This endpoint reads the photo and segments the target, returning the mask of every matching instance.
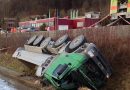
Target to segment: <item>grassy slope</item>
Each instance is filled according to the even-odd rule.
[[[21,73],[30,74],[34,74],[34,70],[30,69],[35,67],[32,65],[30,65],[24,62],[22,62],[19,60],[12,58],[12,55],[11,54],[3,53],[5,54],[0,54],[0,65],[4,67],[6,67],[10,69]]]

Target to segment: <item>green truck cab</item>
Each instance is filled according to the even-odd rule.
[[[52,85],[58,89],[63,90],[72,89],[77,88],[81,86],[87,86],[96,90],[101,86],[102,86],[105,81],[105,79],[104,75],[103,75],[101,70],[96,66],[89,56],[87,56],[81,53],[62,53],[62,54],[56,57],[51,64],[46,70],[44,73],[44,77],[50,82],[51,82]]]

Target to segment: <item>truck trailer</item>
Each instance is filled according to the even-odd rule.
[[[85,86],[86,86],[94,90],[98,90],[100,88],[105,85],[106,81],[112,74],[112,69],[109,63],[103,56],[100,51],[96,46],[95,44],[91,43],[90,44],[82,34],[71,41],[68,35],[67,34],[57,39],[59,40],[54,41],[49,37],[45,38],[44,39],[42,35],[38,36],[36,35],[30,38],[24,46],[24,48],[19,48],[14,52],[13,57],[18,59],[23,60],[29,63],[35,64],[37,66],[36,75],[37,76],[42,78],[44,82],[50,83],[52,85],[57,89],[64,90],[75,90],[80,87]]]

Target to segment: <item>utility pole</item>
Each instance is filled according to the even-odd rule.
[[[56,15],[57,19],[57,31],[58,29],[58,22],[59,16],[58,18],[59,11],[58,13],[58,8],[56,9],[57,13],[56,11],[57,15],[56,13],[57,17]]]
[[[50,31],[50,8],[49,10],[49,17],[48,21],[49,19],[48,27],[48,31]]]

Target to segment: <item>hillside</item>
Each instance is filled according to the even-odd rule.
[[[24,17],[32,15],[41,15],[46,14],[48,13],[48,9],[50,8],[52,12],[52,14],[51,12],[52,16],[55,9],[56,8],[58,8],[60,12],[63,16],[69,14],[69,10],[72,9],[79,9],[80,12],[79,13],[80,15],[84,15],[84,12],[89,11],[99,11],[104,15],[108,13],[109,11],[109,4],[110,0],[0,0],[0,17]]]

